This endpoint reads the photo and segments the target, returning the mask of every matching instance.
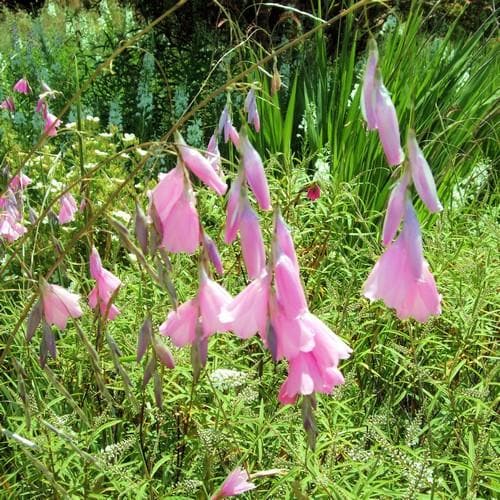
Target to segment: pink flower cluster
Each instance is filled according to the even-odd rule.
[[[23,215],[23,190],[32,182],[30,178],[21,172],[12,178],[4,195],[0,197],[0,237],[10,242],[14,241],[23,235],[27,230],[22,223]]]
[[[371,300],[382,299],[387,306],[394,308],[400,319],[412,318],[425,323],[431,315],[439,315],[441,298],[428,265],[423,256],[422,241],[418,220],[409,195],[409,188],[412,181],[419,196],[428,209],[434,213],[442,210],[432,173],[416,140],[415,132],[410,129],[407,138],[408,166],[404,165],[400,178],[393,188],[390,195],[382,232],[382,242],[387,248],[373,269],[363,287],[363,294]],[[405,157],[400,144],[400,133],[395,108],[382,81],[378,67],[378,53],[375,40],[369,39],[369,53],[362,90],[362,111],[369,130],[377,129],[389,165],[398,165],[403,162]],[[403,226],[396,240],[393,242],[402,221]]]
[[[43,91],[40,95],[35,108],[35,112],[41,113],[44,121],[44,126],[43,133],[49,136],[57,136],[57,128],[61,125],[61,121],[53,114],[49,112],[47,101],[49,97],[53,98],[58,92],[51,90],[43,81],[41,85]],[[26,78],[21,78],[13,87],[13,91],[18,93],[27,95],[32,92],[31,86]],[[13,96],[9,96],[0,103],[0,108],[12,113],[16,112],[16,106]]]
[[[299,395],[309,396],[316,392],[329,393],[344,381],[338,367],[340,360],[350,357],[351,349],[322,322],[309,311],[300,278],[300,272],[291,235],[283,220],[276,211],[272,262],[268,265],[266,261],[266,252],[257,214],[251,206],[249,195],[251,190],[261,210],[271,210],[271,199],[262,159],[249,140],[244,127],[238,135],[238,147],[241,158],[241,168],[229,191],[225,232],[225,243],[231,244],[239,232],[243,258],[251,283],[234,298],[221,286],[211,279],[204,260],[200,264],[200,285],[197,295],[169,313],[167,319],[160,327],[160,333],[171,338],[174,344],[180,347],[190,345],[200,354],[200,363],[205,364],[209,336],[217,332],[233,331],[240,338],[248,338],[258,332],[275,360],[286,359],[289,363],[289,374],[280,391],[279,399],[284,404],[294,403]],[[177,167],[166,175],[161,176],[160,182],[150,195],[150,215],[162,237],[162,245],[170,251],[193,252],[199,244],[201,231],[194,203],[183,203],[182,198],[194,200],[187,171],[192,172],[217,193],[222,194],[224,190],[218,183],[218,172],[210,160],[191,148],[178,136],[179,157]],[[212,241],[202,237],[201,242],[204,252],[216,267],[220,259]],[[246,102],[249,118],[257,129],[260,123],[256,117],[255,95],[251,93]],[[220,120],[220,133],[226,126],[228,138],[235,134],[231,131],[232,124],[225,107]],[[212,136],[209,153],[216,155]],[[189,245],[180,243],[189,239]],[[180,203],[184,208],[176,210]]]

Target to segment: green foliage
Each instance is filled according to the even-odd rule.
[[[361,30],[354,16],[342,20],[340,41],[332,56],[322,34],[276,63],[282,73],[291,68],[286,88],[272,96],[266,68],[249,76],[250,83],[258,82],[262,132],[251,136],[263,154],[273,197],[292,229],[310,308],[352,346],[355,355],[341,366],[347,382],[331,395],[318,398],[316,450],[311,452],[306,443],[298,406],[279,407],[275,393],[286,375],[285,363],[274,364],[258,338],[242,341],[231,334],[218,334],[210,339],[208,365],[194,385],[189,349],[178,349],[156,332],[172,307],[168,290],[154,283],[136,253],[125,246],[108,218],[118,220],[132,232],[135,203],[146,204],[145,192],[154,185],[158,171],[167,171],[175,162],[171,139],[141,144],[142,139],[165,132],[171,118],[184,118],[196,89],[208,96],[223,72],[229,79],[247,66],[246,54],[257,52],[250,42],[224,59],[213,83],[204,75],[167,90],[159,84],[146,37],[142,49],[120,56],[80,100],[82,118],[77,120],[77,109],[56,138],[26,157],[38,135],[2,116],[2,165],[23,169],[34,180],[25,199],[36,212],[26,237],[0,248],[0,483],[1,498],[207,498],[235,466],[243,464],[250,472],[271,471],[253,480],[258,487],[245,498],[494,498],[498,493],[497,362],[495,358],[500,284],[497,177],[494,168],[497,152],[494,110],[498,53],[479,33],[462,40],[421,36],[418,13],[378,35],[386,84],[394,97],[403,128],[413,121],[446,206],[442,215],[423,224],[425,252],[443,295],[443,314],[424,325],[399,320],[381,304],[359,298],[362,285],[379,252],[378,228],[390,178],[376,135],[365,133],[359,111],[359,90],[353,92],[362,75]],[[53,270],[51,280],[86,296],[93,285],[88,277],[89,244],[97,245],[106,267],[124,281],[115,301],[123,313],[107,325],[88,309],[57,336],[58,357],[42,369],[39,364],[40,330],[29,344],[25,338],[25,320],[40,277]],[[20,71],[36,82],[38,68],[47,68],[51,86],[64,93],[57,107],[88,77],[89,66],[80,59],[77,79],[72,51],[78,40],[71,32],[53,59],[69,70],[63,75],[47,64],[42,42],[29,64],[23,44],[0,79],[4,93]],[[205,227],[220,247],[226,273],[220,281],[234,295],[247,283],[238,244],[221,245],[224,214],[222,199],[200,187],[197,204]],[[100,62],[137,27],[136,21],[119,16],[127,11],[103,2],[99,13],[87,10],[75,15],[96,23],[79,41]],[[155,356],[151,348],[140,362],[135,361],[139,331],[147,315],[151,314],[155,339],[172,349],[177,365],[174,371],[161,367],[147,385],[143,377]],[[196,262],[186,255],[174,255],[171,274],[180,302],[193,297],[197,289]],[[214,106],[186,119],[186,137],[203,148],[225,100],[215,100]],[[67,189],[89,204],[71,225],[61,226],[53,222],[60,195]],[[45,38],[63,27],[68,11],[43,25],[50,7],[40,17]],[[229,87],[235,119],[248,84],[236,82]],[[2,22],[15,27],[32,26],[33,19],[7,12]],[[321,182],[322,196],[312,203],[303,192],[313,178]],[[270,214],[260,215],[266,243],[270,243]],[[1,63],[11,43],[1,34]],[[226,173],[235,169],[230,145]],[[156,120],[158,108],[169,118]]]

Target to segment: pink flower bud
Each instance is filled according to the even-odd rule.
[[[376,104],[375,98],[376,96],[376,81],[375,79],[378,62],[378,52],[376,43],[374,39],[370,38],[368,42],[369,53],[363,81],[361,101],[361,108],[363,116],[367,124],[368,131],[377,129]]]
[[[265,250],[261,231],[258,218],[248,202],[249,201],[244,199],[239,224],[242,252],[248,274],[251,279],[257,278],[262,272],[266,264]]]
[[[433,176],[430,168],[417,142],[414,130],[409,130],[408,134],[407,143],[411,173],[414,185],[420,197],[428,209],[433,213],[441,211],[443,208],[439,200]]]
[[[243,167],[246,179],[250,187],[256,198],[259,205],[262,210],[271,210],[271,204],[269,190],[267,181],[262,161],[258,153],[249,141],[247,135],[242,132],[240,140],[240,150],[242,155]]]
[[[386,213],[382,234],[382,241],[385,247],[392,242],[396,234],[404,214],[405,208],[406,193],[410,180],[409,174],[406,171],[394,187],[391,192]]]

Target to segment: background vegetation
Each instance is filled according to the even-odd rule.
[[[215,1],[206,14],[197,1],[189,2],[117,56],[70,107],[58,137],[40,146],[40,126],[28,102],[20,102],[14,116],[0,115],[0,163],[14,171],[21,166],[33,180],[24,212],[32,214],[27,237],[0,247],[0,427],[0,498],[206,498],[235,466],[242,463],[252,472],[278,468],[280,472],[255,480],[258,486],[247,498],[493,498],[498,494],[497,345],[500,279],[498,257],[498,29],[493,4],[403,2],[360,9],[278,55],[234,83],[225,84],[280,47],[341,12],[339,5],[317,2],[296,5],[297,10],[241,2],[240,11]],[[175,370],[160,370],[157,382],[142,386],[146,360],[137,364],[135,354],[139,328],[150,310],[156,330],[170,309],[167,292],[153,283],[109,223],[109,216],[122,221],[132,233],[135,202],[146,205],[145,190],[153,187],[158,172],[170,169],[175,160],[165,132],[179,125],[189,143],[204,148],[228,97],[238,126],[244,118],[240,110],[249,84],[256,84],[262,132],[251,137],[264,159],[274,202],[280,205],[293,231],[311,309],[352,346],[354,357],[341,366],[347,382],[330,397],[320,397],[317,411],[318,443],[314,453],[306,447],[299,407],[280,407],[275,396],[287,366],[274,364],[257,339],[242,342],[229,335],[216,335],[209,344],[209,362],[198,384],[193,385],[189,351],[172,348],[177,364]],[[403,134],[413,125],[436,179],[445,210],[439,217],[422,218],[425,250],[443,297],[443,314],[424,325],[399,320],[381,304],[360,299],[360,288],[380,251],[379,228],[392,180],[376,136],[365,132],[358,104],[368,31],[379,42],[384,79],[396,105]],[[38,93],[41,80],[62,93],[49,105],[59,112],[113,51],[173,4],[157,2],[156,10],[106,0],[76,9],[49,1],[34,14],[4,9],[0,16],[0,101],[10,94],[12,84],[24,74]],[[106,327],[88,313],[57,338],[58,357],[42,370],[38,358],[39,335],[28,345],[23,323],[39,277],[55,269],[52,281],[88,294],[88,249],[91,241],[98,246],[106,266],[125,282],[116,300],[123,314]],[[220,200],[204,189],[197,202],[205,226],[220,248],[227,273],[221,282],[235,295],[246,283],[238,245],[221,245],[225,210]],[[89,190],[91,210],[67,227],[53,222],[58,199],[67,186],[76,194]],[[172,276],[180,301],[192,297],[197,288],[194,258],[174,256]],[[231,146],[221,147],[229,179],[237,171]],[[321,184],[322,196],[313,203],[304,192],[313,181]],[[273,95],[270,80],[279,72],[282,88]],[[222,91],[191,115],[193,107],[222,87]],[[270,240],[267,215],[261,217],[266,239]]]

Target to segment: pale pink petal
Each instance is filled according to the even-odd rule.
[[[224,332],[230,329],[228,324],[222,322],[219,318],[223,310],[229,306],[233,299],[229,293],[221,286],[204,275],[201,283],[198,298],[200,306],[200,314],[202,321],[204,336],[207,337],[217,332]]]
[[[376,43],[374,39],[370,38],[368,42],[369,52],[363,82],[361,100],[361,108],[363,116],[367,124],[368,130],[373,130],[377,128],[376,103],[376,82],[375,78],[378,61],[378,52]]]
[[[53,285],[45,284],[42,288],[42,299],[43,311],[45,320],[49,325],[54,324],[61,329],[65,329],[68,318],[79,318],[83,313],[80,307],[79,302],[80,296],[70,292],[58,285]]]
[[[382,234],[382,241],[385,247],[386,246],[393,241],[405,212],[405,203],[407,190],[410,180],[409,173],[405,172],[402,177],[394,187],[391,192],[384,222]]]
[[[219,489],[211,498],[211,500],[217,500],[232,496],[238,495],[247,491],[254,489],[256,486],[252,483],[248,481],[249,479],[248,473],[244,470],[238,467],[230,473]]]
[[[75,214],[78,210],[77,204],[74,198],[71,193],[67,192],[60,198],[60,209],[59,213],[57,217],[59,224],[65,224],[74,220]]]
[[[242,251],[245,264],[250,278],[253,279],[259,277],[266,265],[265,250],[261,231],[258,218],[253,210],[247,200],[245,199],[239,220],[239,226]]]
[[[233,182],[230,189],[229,194],[226,212],[225,237],[224,240],[226,244],[232,243],[236,237],[239,226],[240,215],[241,211],[241,190],[242,180],[240,175]]]
[[[294,318],[303,313],[307,310],[307,304],[304,292],[298,271],[287,255],[283,254],[277,259],[274,269],[276,292],[278,302],[283,309],[284,313],[290,318]]]
[[[165,322],[159,328],[161,334],[170,337],[175,346],[181,347],[194,342],[196,335],[196,325],[199,315],[198,299],[192,299],[179,306],[176,311],[174,310],[169,313]]]

